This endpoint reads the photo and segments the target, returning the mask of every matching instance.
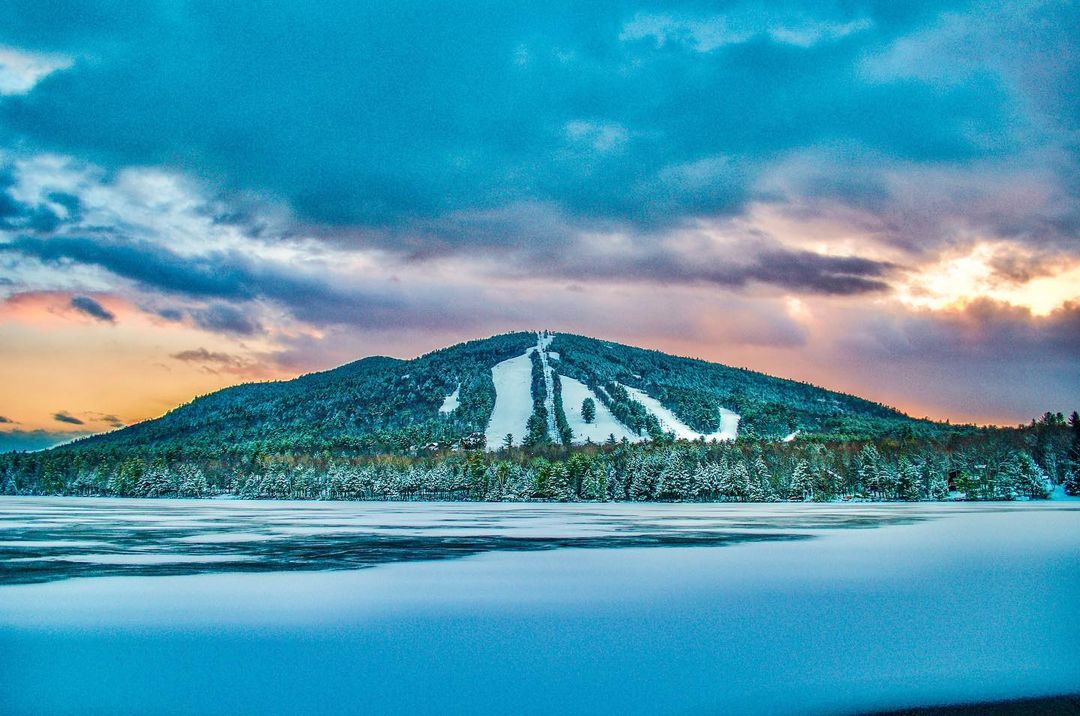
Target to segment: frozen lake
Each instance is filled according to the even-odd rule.
[[[913,705],[1080,692],[1080,503],[955,504],[721,505],[339,503],[28,498],[0,498],[0,714],[299,713],[563,714],[844,713]]]

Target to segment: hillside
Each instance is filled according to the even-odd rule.
[[[795,436],[841,439],[935,433],[944,426],[911,418],[891,408],[852,396],[751,371],[575,335],[518,332],[463,343],[409,360],[373,356],[330,370],[285,381],[234,386],[196,399],[159,418],[58,448],[65,451],[137,449],[144,453],[199,455],[244,452],[399,452],[460,443],[476,446],[482,434],[490,450],[501,446],[509,433],[514,445],[601,442],[611,439],[636,441],[673,434],[677,438],[719,440],[747,437],[781,440]],[[586,398],[592,399],[595,415],[587,423],[581,413]]]

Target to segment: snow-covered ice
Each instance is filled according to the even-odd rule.
[[[95,564],[47,561],[1,564],[0,635],[4,714],[96,713],[132,716],[169,709],[182,714],[282,713],[334,715],[351,713],[488,714],[551,712],[570,714],[732,713],[737,714],[873,713],[922,705],[1075,692],[1080,680],[1080,623],[1075,606],[1080,600],[1080,503],[612,504],[357,503],[4,497],[0,512],[36,526],[0,539],[53,540],[50,509],[73,516],[73,533],[116,544],[119,555],[137,555],[136,563]],[[204,525],[198,533],[254,532],[298,522],[345,531],[329,550],[324,535],[221,546],[200,554],[229,556],[222,563],[144,564],[146,554],[191,553],[167,536],[194,533],[178,528],[142,537],[127,530],[136,514]],[[360,563],[334,563],[342,554],[360,551],[374,559]],[[686,543],[706,533],[720,540],[707,546]],[[538,706],[538,684],[548,685]]]
[[[707,434],[697,432],[683,422],[671,411],[662,405],[659,401],[640,390],[629,386],[623,386],[634,400],[642,404],[650,413],[656,417],[663,431],[673,433],[677,439],[695,440],[702,438],[706,441],[719,441],[732,440],[736,438],[740,417],[737,413],[721,407],[717,407],[720,413],[720,430]]]
[[[595,443],[605,442],[610,435],[614,435],[616,440],[620,441],[625,438],[631,441],[642,441],[648,436],[637,436],[619,421],[615,417],[601,400],[589,387],[577,380],[560,374],[562,389],[562,398],[566,417],[573,434],[573,443],[580,444],[590,440]],[[581,414],[582,402],[587,398],[592,398],[596,405],[596,414],[593,423],[585,423]]]
[[[444,400],[442,405],[439,410],[440,413],[444,414],[452,412],[459,407],[459,403],[460,383]]]

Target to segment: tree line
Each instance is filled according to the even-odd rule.
[[[733,501],[738,502],[862,500],[1003,500],[1047,498],[1059,483],[1070,494],[1080,494],[1080,417],[1049,414],[1019,429],[988,429],[938,440],[918,438],[831,442],[809,439],[784,443],[747,438],[728,443],[660,439],[643,443],[609,441],[606,445],[509,447],[493,452],[455,449],[432,454],[360,456],[325,453],[276,453],[253,451],[191,455],[145,451],[54,451],[6,455],[0,461],[0,491],[4,494],[53,494],[149,497],[198,497],[227,494],[247,498],[365,500]]]

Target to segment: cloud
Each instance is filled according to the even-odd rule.
[[[960,308],[938,311],[921,311],[903,314],[891,319],[885,327],[876,319],[877,325],[867,324],[844,341],[846,345],[879,358],[900,356],[925,362],[948,362],[984,359],[1007,362],[1011,358],[1048,358],[1052,356],[1071,359],[1080,353],[1080,302],[1067,303],[1044,317],[1033,316],[1029,309],[989,299],[978,299]]]
[[[228,304],[220,303],[215,303],[205,308],[195,309],[190,312],[196,326],[210,331],[249,336],[262,332],[263,328],[257,321],[246,315],[244,311]]]
[[[658,49],[671,45],[685,47],[695,52],[707,53],[726,46],[742,44],[756,39],[765,38],[777,43],[807,48],[822,42],[834,41],[871,28],[874,22],[864,17],[840,20],[810,19],[800,15],[755,8],[737,10],[724,14],[700,16],[640,13],[623,26],[619,38],[624,41],[652,40]]]
[[[810,351],[828,338],[843,348],[822,363],[841,361],[845,350],[874,366],[901,360],[897,375],[940,359],[957,387],[979,384],[979,371],[952,369],[951,354],[991,375],[1013,354],[1023,356],[1041,401],[1074,388],[1060,349],[1072,329],[1063,306],[1080,259],[1080,106],[1075,86],[1080,8],[1068,1],[828,5],[806,2],[667,3],[661,10],[619,0],[609,3],[445,3],[435,12],[411,14],[388,2],[325,8],[288,0],[281,4],[88,5],[75,16],[49,3],[17,2],[0,22],[0,45],[27,56],[72,58],[67,68],[39,75],[0,104],[0,296],[33,291],[68,299],[109,296],[145,311],[111,332],[208,330],[206,356],[170,346],[161,352],[210,372],[322,367],[386,346],[402,350],[537,324],[705,350],[715,344]],[[992,246],[965,284],[957,270]],[[789,298],[806,303],[804,315],[786,310]]]
[[[997,139],[1040,119],[1012,111],[1010,75],[975,76],[949,87],[904,77],[869,81],[857,71],[865,58],[935,20],[910,8],[866,9],[868,15],[795,2],[778,9],[742,4],[721,15],[702,15],[680,6],[666,15],[639,15],[640,6],[621,2],[591,6],[522,3],[493,14],[481,2],[448,5],[441,13],[403,13],[391,4],[367,4],[343,10],[284,3],[271,8],[190,6],[176,12],[148,5],[140,14],[141,32],[109,22],[79,30],[44,8],[24,4],[0,38],[96,59],[75,65],[0,106],[0,124],[35,148],[77,154],[108,166],[184,166],[218,186],[285,199],[304,220],[332,225],[397,226],[404,221],[527,201],[550,202],[574,215],[648,224],[738,208],[745,202],[757,174],[779,156],[840,137],[896,157],[930,162],[996,155],[1009,145]],[[715,190],[669,184],[664,172],[719,156],[729,157],[737,173]],[[587,161],[566,147],[567,137],[594,150]],[[700,52],[659,51],[688,43]],[[994,23],[980,12],[971,22]]]
[[[773,249],[755,256],[741,257],[706,256],[686,257],[658,252],[631,257],[627,260],[612,259],[605,264],[587,263],[557,268],[558,273],[570,273],[580,278],[602,278],[608,280],[632,280],[665,284],[708,284],[730,288],[742,288],[756,282],[792,291],[816,294],[847,296],[889,291],[889,285],[883,278],[896,267],[889,263],[854,257],[820,255],[812,252]]]
[[[13,423],[13,421],[5,416],[0,415],[0,424],[9,424]]]
[[[74,425],[83,425],[86,423],[81,419],[72,415],[66,411],[62,410],[53,414],[53,419],[58,422],[66,423]]]
[[[86,315],[101,321],[111,323],[115,322],[116,316],[92,298],[84,296],[75,296],[70,299],[69,305],[74,309]]]
[[[54,72],[72,67],[73,59],[61,55],[36,53],[21,51],[13,48],[0,46],[0,96],[24,94],[29,91],[41,80]]]
[[[0,431],[0,453],[19,451],[33,451],[46,449],[88,435],[86,432],[56,432],[39,429],[34,430],[22,430]]]
[[[1043,317],[1033,316],[1029,310],[990,300],[979,300],[964,307],[941,311],[917,310],[901,311],[865,310],[842,313],[832,309],[819,319],[828,325],[829,346],[819,359],[828,363],[836,385],[863,395],[874,395],[887,402],[907,404],[918,414],[928,413],[936,417],[1010,423],[1024,422],[1048,410],[1068,412],[1077,408],[1080,365],[1075,358],[1080,350],[1080,303],[1070,303]]]
[[[240,375],[253,375],[259,373],[259,367],[253,361],[234,354],[217,351],[212,351],[202,347],[181,351],[170,355],[174,359],[186,363],[197,364],[209,373],[228,373]]]

